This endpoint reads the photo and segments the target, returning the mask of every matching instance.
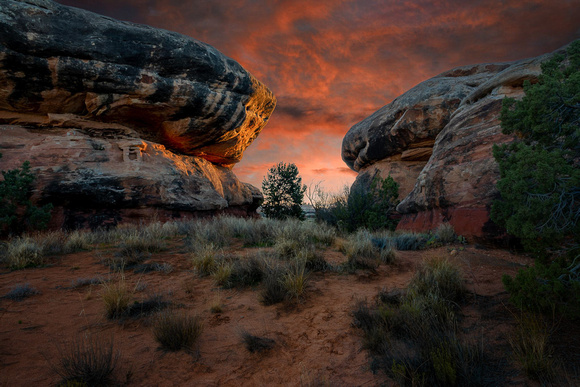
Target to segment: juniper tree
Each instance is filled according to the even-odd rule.
[[[297,166],[292,163],[286,164],[281,162],[270,168],[262,184],[262,188],[265,200],[262,206],[263,211],[266,217],[278,219],[284,219],[290,217],[304,219],[304,215],[301,207],[306,187],[302,185],[302,181]]]

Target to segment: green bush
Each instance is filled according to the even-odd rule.
[[[281,162],[270,168],[262,184],[262,190],[264,194],[264,201],[262,208],[264,215],[269,218],[280,219],[292,218],[304,219],[304,215],[301,207],[306,187],[301,184],[302,181],[297,168],[295,164],[291,163],[287,164]]]
[[[394,230],[398,222],[392,216],[398,203],[398,195],[399,186],[390,175],[386,179],[382,179],[377,173],[372,180],[368,190],[361,184],[355,185],[348,193],[346,200],[339,198],[332,205],[330,210],[336,220],[336,224],[349,232],[353,232],[361,228],[365,228],[369,230],[387,229]]]
[[[542,72],[536,84],[524,83],[525,97],[519,101],[508,98],[504,99],[500,122],[504,133],[518,135],[518,141],[494,147],[493,154],[499,165],[500,179],[496,185],[502,197],[493,203],[491,216],[493,220],[522,241],[523,246],[541,259],[536,265],[518,273],[514,279],[504,275],[503,281],[514,303],[523,309],[546,312],[562,312],[579,316],[580,260],[580,165],[578,158],[580,151],[580,41],[574,41],[563,54],[554,56],[542,65]],[[555,255],[559,259],[551,263],[545,259]]]
[[[580,110],[578,106],[580,102],[580,40],[571,44],[564,55],[557,55],[543,64],[538,83],[532,85],[528,80],[524,85],[525,96],[520,102],[509,98],[504,99],[501,115],[501,124],[504,134],[516,134],[519,139],[509,144],[494,147],[493,155],[499,164],[500,178],[497,187],[502,197],[493,203],[492,218],[498,224],[505,227],[509,233],[520,238],[527,249],[542,255],[550,247],[560,248],[562,243],[576,245],[580,244],[580,165],[577,158],[580,153]]]
[[[32,193],[33,183],[35,178],[30,169],[30,163],[26,160],[20,168],[7,171],[2,171],[3,179],[0,183],[0,233],[4,233],[19,234],[25,231],[45,229],[51,216],[52,204],[48,204],[41,207],[34,206],[30,200]]]
[[[543,263],[539,260],[532,266],[526,269],[521,269],[515,277],[504,275],[502,281],[510,295],[510,301],[520,309],[548,314],[558,313],[568,315],[572,317],[580,317],[580,283],[576,274],[572,272],[573,266],[562,258],[548,264]]]

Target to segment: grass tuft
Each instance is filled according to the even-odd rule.
[[[426,261],[412,280],[405,293],[395,291],[387,292],[382,289],[377,298],[377,305],[371,306],[365,301],[357,303],[353,312],[353,325],[363,330],[363,347],[372,354],[371,370],[381,370],[401,385],[478,385],[484,383],[486,358],[482,348],[460,340],[456,314],[457,302],[462,299],[464,292],[462,280],[457,269],[449,262],[443,259]]]
[[[309,275],[305,267],[305,262],[296,261],[292,263],[287,271],[283,275],[281,279],[283,287],[286,292],[286,298],[291,300],[294,299],[298,301],[303,295],[306,289],[307,284]]]
[[[241,338],[243,343],[248,351],[252,353],[266,351],[272,349],[276,343],[273,339],[257,336],[249,333],[245,330],[241,332]]]
[[[29,237],[19,237],[11,240],[7,243],[5,255],[6,257],[6,261],[10,269],[17,270],[27,268],[40,266],[45,264],[45,258],[42,246],[33,239]]]
[[[2,297],[15,301],[21,301],[33,295],[40,294],[40,293],[35,287],[31,287],[29,283],[22,284],[17,284],[11,287],[11,290],[6,294]]]
[[[404,251],[415,250],[419,250],[425,248],[428,240],[423,234],[409,233],[403,233],[405,234],[400,234],[393,237],[392,241],[397,250]]]
[[[184,313],[173,310],[169,310],[160,313],[155,320],[153,326],[153,334],[155,339],[165,351],[178,351],[182,349],[187,351],[191,351],[196,341],[203,331],[203,326],[201,318],[197,316],[190,316]]]
[[[221,250],[214,245],[210,243],[202,246],[198,248],[196,252],[192,253],[191,258],[191,262],[194,268],[200,276],[207,276],[212,274],[216,269],[218,265],[217,261],[220,254],[221,254]]]
[[[556,369],[552,350],[549,345],[549,332],[542,316],[529,313],[516,318],[517,324],[514,334],[510,336],[509,342],[513,350],[514,359],[519,363],[526,374],[533,379],[544,381],[549,380],[555,376]]]
[[[50,362],[53,369],[62,379],[60,385],[73,385],[96,386],[117,385],[118,383],[115,374],[119,367],[119,363],[121,356],[120,351],[115,351],[113,338],[105,340],[100,337],[92,335],[82,335],[63,346],[59,347],[59,356],[56,363]]]
[[[130,289],[123,276],[116,282],[106,282],[102,284],[103,289],[102,298],[105,308],[105,314],[107,318],[112,319],[119,318],[126,314],[130,306],[133,299],[133,293]]]
[[[435,236],[439,241],[440,242],[444,244],[449,244],[454,242],[457,238],[453,226],[449,223],[443,223],[439,225],[435,231]]]
[[[442,257],[424,261],[419,269],[411,280],[409,290],[419,295],[427,295],[431,293],[436,295],[444,299],[455,302],[459,301],[463,299],[466,291],[461,274],[457,266],[447,259]]]
[[[282,302],[286,299],[286,291],[283,282],[283,278],[287,269],[282,264],[274,263],[269,263],[265,268],[263,280],[263,287],[260,294],[261,302],[267,306]]]
[[[78,278],[72,281],[71,282],[71,288],[75,289],[80,288],[87,286],[96,285],[100,284],[104,282],[104,279],[101,277],[92,277],[90,278]]]

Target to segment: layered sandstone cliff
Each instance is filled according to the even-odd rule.
[[[63,222],[72,226],[96,222],[117,222],[127,216],[141,216],[154,210],[161,216],[177,216],[185,212],[254,211],[262,199],[259,190],[237,180],[231,169],[265,125],[275,106],[275,99],[270,91],[237,63],[210,46],[191,38],[172,32],[120,21],[75,8],[63,6],[48,0],[0,1],[0,136],[1,170],[17,167],[25,160],[30,161],[38,176],[34,197],[42,203],[49,202],[55,204]]]
[[[355,184],[366,185],[376,173],[384,177],[390,175],[401,184],[400,203],[396,210],[402,214],[398,229],[425,231],[434,229],[443,222],[450,222],[459,234],[488,242],[502,238],[504,234],[489,218],[492,201],[499,195],[495,185],[499,177],[499,169],[492,155],[492,145],[512,141],[513,137],[502,134],[499,119],[502,101],[505,96],[519,98],[524,95],[523,84],[525,80],[536,82],[541,70],[540,65],[554,53],[534,58],[507,63],[482,64],[456,68],[428,80],[416,86],[349,130],[343,141],[342,156],[347,165],[359,173]]]

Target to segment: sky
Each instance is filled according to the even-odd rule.
[[[479,63],[510,61],[535,56],[552,51],[580,37],[580,0],[435,0],[429,1],[357,0],[57,0],[62,4],[78,7],[119,19],[179,32],[211,45],[240,64],[273,91],[277,98],[277,106],[267,125],[234,168],[234,172],[241,180],[259,187],[269,168],[279,162],[296,163],[304,184],[311,185],[320,182],[327,191],[334,192],[353,182],[356,176],[341,160],[341,140],[351,127],[418,83],[454,67]]]

